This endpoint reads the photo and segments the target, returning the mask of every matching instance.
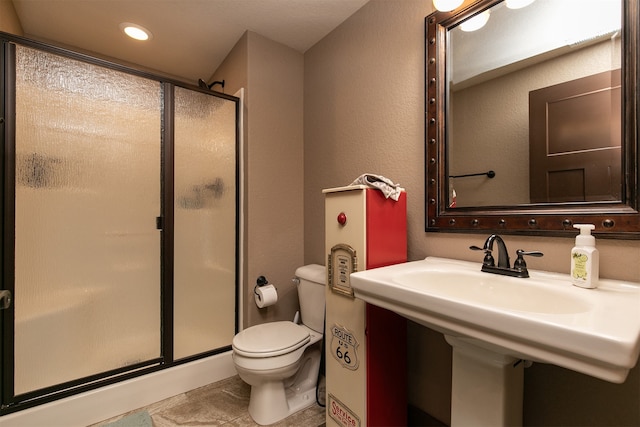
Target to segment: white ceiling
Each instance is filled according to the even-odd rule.
[[[241,36],[248,30],[290,47],[302,53],[311,47],[364,5],[369,0],[12,0],[26,36],[77,48],[138,65],[194,83],[200,78],[208,80]],[[121,22],[137,23],[154,33],[150,41],[142,42],[127,38],[118,28]]]

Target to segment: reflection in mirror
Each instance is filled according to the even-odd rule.
[[[450,29],[447,54],[449,83],[447,140],[450,196],[456,191],[456,207],[512,205],[546,202],[620,200],[622,180],[620,170],[622,160],[620,151],[621,131],[619,70],[621,66],[621,0],[583,0],[574,19],[567,20],[575,3],[564,0],[538,0],[525,7],[511,10],[506,3],[500,3]],[[483,170],[496,170],[495,180],[481,177],[457,179],[450,177]],[[489,18],[485,25],[474,31],[466,30],[465,24],[479,17]],[[602,78],[590,83],[590,77],[602,74]]]
[[[596,224],[596,232],[611,235],[632,233],[640,237],[640,215],[638,211],[638,117],[637,81],[638,75],[638,0],[527,0],[515,7],[516,0],[468,0],[459,8],[450,12],[437,12],[427,17],[427,231],[454,231],[495,230],[515,233],[573,235],[571,223],[588,221]]]

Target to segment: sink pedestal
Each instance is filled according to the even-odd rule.
[[[451,426],[522,426],[522,421],[524,363],[517,363],[519,359],[492,351],[476,345],[473,339],[445,336],[446,340],[453,348],[452,371],[452,393]]]

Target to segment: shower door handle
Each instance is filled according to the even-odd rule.
[[[0,309],[7,309],[10,307],[12,300],[12,295],[10,291],[8,290],[0,290]]]

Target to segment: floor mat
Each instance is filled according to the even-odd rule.
[[[105,425],[104,427],[153,427],[153,423],[151,417],[147,411],[142,411],[126,416],[119,420]]]

